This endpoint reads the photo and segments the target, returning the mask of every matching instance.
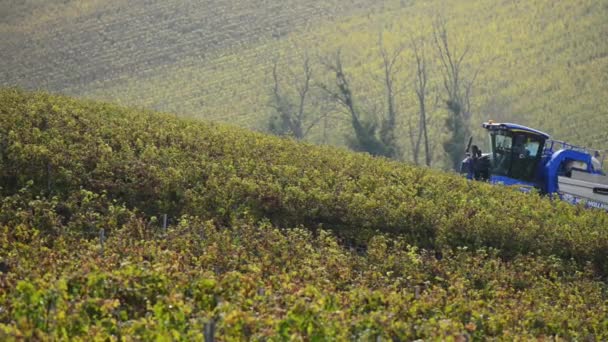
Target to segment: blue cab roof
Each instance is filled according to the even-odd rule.
[[[547,133],[525,126],[517,124],[509,123],[497,123],[490,121],[482,124],[482,127],[489,130],[504,130],[523,131],[544,137],[545,139],[549,139],[551,137]]]

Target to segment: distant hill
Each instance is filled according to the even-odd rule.
[[[367,102],[368,107],[382,110],[383,102],[381,84],[372,76],[379,73],[378,35],[383,32],[387,46],[392,47],[408,43],[410,35],[427,37],[429,54],[434,59],[431,68],[431,98],[436,101],[430,109],[435,158],[441,166],[444,110],[439,69],[431,40],[432,24],[440,14],[447,20],[449,34],[457,52],[471,46],[465,63],[468,76],[479,69],[473,93],[472,127],[487,119],[519,122],[547,132],[558,139],[598,148],[608,148],[608,92],[605,87],[608,82],[608,6],[604,1],[585,0],[574,3],[539,0],[523,2],[482,0],[446,1],[293,1],[276,3],[271,1],[195,1],[107,1],[75,2],[45,7],[32,0],[27,7],[13,7],[16,13],[33,12],[0,25],[0,84],[22,86],[29,89],[43,89],[238,124],[246,127],[263,128],[272,109],[268,106],[271,86],[270,68],[273,60],[279,58],[280,63],[297,67],[297,55],[306,51],[312,56],[327,57],[340,48],[345,52],[346,67],[356,86],[356,94]],[[412,56],[409,48],[405,50],[399,82],[404,91],[398,102],[401,114],[399,124],[405,160],[410,158],[406,122],[417,110],[412,88]],[[342,144],[347,125],[339,112],[329,122],[332,134],[331,143]],[[318,65],[316,79],[321,81],[329,75]],[[319,141],[318,129],[311,139]]]
[[[265,0],[243,1],[141,1],[110,0],[106,1],[3,1],[4,20],[0,27],[3,66],[0,81],[5,84],[60,91],[71,89],[85,89],[93,82],[108,82],[112,84],[124,79],[139,78],[156,74],[160,67],[179,65],[189,58],[207,64],[219,55],[280,39],[295,31],[308,28],[324,19],[338,18],[362,8],[366,9],[374,1],[362,0],[345,2],[340,6],[338,1],[306,1],[276,2]]]

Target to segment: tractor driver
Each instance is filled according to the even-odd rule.
[[[481,151],[477,145],[473,145],[471,148],[471,155],[469,159],[468,166],[469,170],[468,175],[469,173],[469,179],[474,179],[478,180],[479,178],[477,170],[478,159],[481,157]]]

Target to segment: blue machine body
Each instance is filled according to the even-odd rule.
[[[568,144],[564,142],[552,140],[547,133],[521,125],[510,123],[496,123],[489,121],[481,125],[488,131],[490,138],[490,153],[482,154],[477,146],[473,146],[473,154],[469,153],[463,164],[463,171],[469,179],[482,179],[494,184],[516,187],[525,193],[535,189],[544,194],[557,194],[563,199],[575,204],[581,202],[589,202],[571,195],[564,196],[560,191],[558,181],[558,176],[567,176],[574,170],[594,175],[604,175],[599,160],[599,152]],[[590,206],[608,209],[608,204],[591,202]],[[484,170],[480,171],[480,167],[485,161],[485,177]]]

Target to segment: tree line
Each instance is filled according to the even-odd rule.
[[[470,124],[472,91],[480,67],[474,70],[465,63],[471,52],[470,43],[461,51],[457,51],[448,32],[447,23],[443,17],[438,17],[432,25],[432,33],[427,37],[410,34],[404,42],[391,47],[383,40],[383,33],[379,33],[377,49],[381,72],[356,81],[373,82],[382,86],[382,105],[364,105],[365,99],[353,85],[354,77],[347,70],[347,62],[342,49],[338,47],[331,55],[311,57],[308,52],[302,53],[297,61],[289,67],[279,68],[279,58],[275,59],[271,72],[272,82],[270,105],[272,110],[267,127],[270,132],[277,135],[290,136],[298,140],[306,139],[314,127],[322,126],[322,142],[326,141],[328,116],[336,113],[349,122],[349,132],[346,137],[347,146],[354,150],[398,160],[408,159],[418,165],[432,166],[436,162],[433,157],[436,141],[429,137],[430,125],[443,132],[441,146],[446,157],[445,166],[458,170],[464,153],[467,138],[471,135]],[[407,92],[413,92],[416,103],[416,112],[405,112],[397,103],[397,97]],[[447,111],[445,119],[435,120],[428,114],[431,106]],[[404,81],[402,72],[405,67],[410,68],[408,79]],[[442,80],[437,84],[431,84],[431,73],[436,73],[435,78]],[[404,51],[410,49],[411,60],[404,59]],[[409,144],[409,155],[405,154],[403,144]],[[321,72],[324,77],[314,77]]]

